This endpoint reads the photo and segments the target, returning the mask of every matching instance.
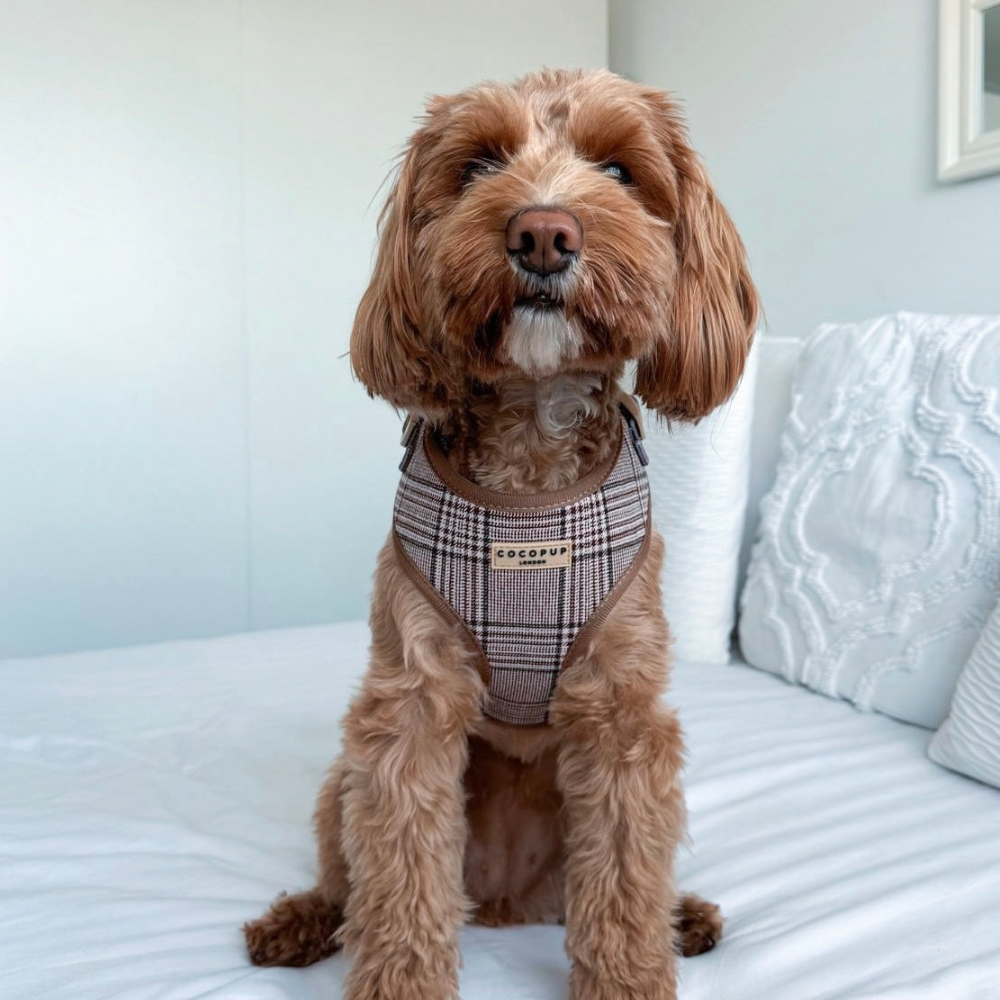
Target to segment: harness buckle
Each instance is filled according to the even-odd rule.
[[[642,442],[643,432],[638,415],[627,405],[623,401],[620,405],[621,412],[628,428],[634,449],[642,466],[645,467],[649,465],[649,458]]]
[[[407,414],[403,425],[400,443],[405,450],[399,465],[399,470],[404,471],[409,463],[419,438],[419,430],[422,423],[422,419],[411,414]]]

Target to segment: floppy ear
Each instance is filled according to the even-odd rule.
[[[678,205],[674,231],[678,268],[672,308],[665,330],[650,353],[639,360],[635,389],[649,407],[669,419],[698,420],[728,398],[739,382],[757,324],[759,299],[749,273],[744,246],[729,216],[716,197],[702,164],[687,142],[686,130],[678,110],[663,92],[649,90],[644,95],[655,111],[657,135],[676,172]]]
[[[425,334],[421,303],[421,280],[415,244],[417,229],[414,189],[429,141],[429,133],[426,125],[411,139],[396,179],[378,221],[379,244],[372,277],[357,310],[350,340],[350,359],[353,373],[366,387],[370,395],[378,395],[401,409],[432,410],[442,408],[446,398],[447,371],[441,356],[429,342]]]

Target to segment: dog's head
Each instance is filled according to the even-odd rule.
[[[506,86],[488,83],[452,97],[431,99],[423,125],[413,137],[380,220],[380,243],[372,281],[359,306],[351,341],[352,368],[369,390],[402,408],[437,414],[461,407],[470,386],[565,371],[619,373],[626,360],[637,360],[636,389],[648,406],[673,419],[699,419],[728,397],[739,380],[756,323],[758,303],[741,242],[688,141],[680,112],[666,94],[606,73],[547,71]]]

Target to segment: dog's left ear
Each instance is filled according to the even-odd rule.
[[[727,212],[717,198],[703,166],[687,140],[686,127],[676,106],[663,91],[645,90],[642,96],[652,108],[657,136],[677,175],[677,210],[673,228],[678,264],[672,311],[666,328],[650,353],[639,360],[635,388],[648,407],[669,419],[698,420],[730,397],[740,379],[757,324],[760,302],[749,272],[745,249]]]

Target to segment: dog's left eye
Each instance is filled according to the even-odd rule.
[[[610,162],[602,165],[600,168],[603,173],[624,185],[628,185],[632,183],[633,179],[631,174],[627,167],[620,163],[616,162]]]
[[[502,164],[494,160],[481,158],[465,162],[461,172],[461,182],[464,187],[469,184],[477,177],[490,175],[498,173],[502,168]]]

